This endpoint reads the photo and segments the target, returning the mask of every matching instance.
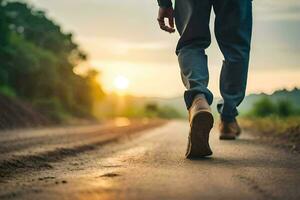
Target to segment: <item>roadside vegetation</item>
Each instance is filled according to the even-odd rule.
[[[95,107],[95,116],[100,119],[114,118],[116,117],[139,118],[160,118],[165,119],[184,118],[184,115],[175,108],[167,104],[160,104],[155,101],[149,100],[146,98],[137,97],[129,95],[119,95],[114,93],[112,94],[107,94],[103,100],[96,103]]]
[[[122,113],[123,116],[131,118],[138,118],[142,117],[153,118],[172,119],[179,118],[183,118],[183,116],[174,108],[170,106],[160,106],[154,102],[152,103],[148,103],[143,106],[144,107],[139,107],[131,106],[125,109]]]
[[[12,1],[0,0],[0,94],[13,99],[18,99],[28,103],[52,120],[60,122],[71,116],[80,117],[91,117],[94,99],[102,98],[104,94],[97,80],[98,72],[92,70],[88,70],[83,74],[79,75],[75,73],[76,67],[87,60],[87,56],[85,53],[74,40],[72,34],[63,32],[60,26],[47,17],[46,13],[36,9],[22,2]]]
[[[252,109],[249,113],[243,115],[241,119],[241,124],[245,130],[250,130],[254,134],[258,135],[261,137],[267,137],[276,138],[284,142],[294,150],[299,151],[300,149],[300,110],[295,107],[290,101],[286,100],[280,100],[273,103],[270,98],[265,97],[255,103]]]
[[[75,41],[72,33],[68,33],[63,31],[61,26],[48,17],[46,12],[37,9],[25,2],[6,0],[0,0],[0,112],[0,128],[27,127],[46,124],[66,123],[81,120],[107,119],[122,116],[122,117],[137,118],[143,117],[152,118],[176,118],[181,116],[174,108],[146,102],[140,103],[134,103],[132,100],[124,102],[119,101],[122,96],[105,94],[99,81],[99,73],[87,64],[88,56]],[[106,96],[112,96],[112,99]],[[102,104],[99,108],[98,104]]]

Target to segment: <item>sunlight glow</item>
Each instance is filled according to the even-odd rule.
[[[127,78],[123,76],[120,75],[116,77],[114,81],[115,88],[118,90],[124,91],[125,90],[129,87],[129,82],[128,78]]]

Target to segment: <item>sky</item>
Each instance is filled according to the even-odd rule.
[[[141,96],[170,97],[182,95],[185,89],[181,83],[180,72],[176,56],[174,52],[179,35],[162,32],[159,28],[156,21],[158,8],[156,0],[34,0],[25,0],[35,7],[46,11],[48,16],[62,26],[65,32],[73,32],[75,40],[89,56],[89,61],[84,65],[93,67],[101,72],[101,82],[104,88],[108,93],[117,89],[113,83],[116,78],[122,76],[129,80],[127,92],[134,95]],[[247,94],[264,92],[271,93],[275,90],[284,88],[291,89],[296,86],[300,87],[300,0],[253,0],[254,16],[253,40]],[[220,96],[219,91],[219,78],[223,57],[220,52],[213,34],[212,43],[207,52],[209,59],[210,82],[209,87],[216,96]],[[212,13],[211,28],[213,33],[213,15]]]

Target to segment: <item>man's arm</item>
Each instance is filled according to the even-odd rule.
[[[168,8],[172,7],[172,1],[170,0],[158,0],[158,3],[160,7],[164,8]]]
[[[170,0],[158,0],[158,3],[160,7],[159,9],[158,18],[157,18],[160,28],[165,31],[170,33],[174,33],[175,32],[174,23],[174,11],[172,5],[172,1]],[[168,20],[168,25],[166,25],[165,20],[166,17]]]

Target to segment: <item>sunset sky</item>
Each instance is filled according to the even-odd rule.
[[[129,81],[128,92],[135,95],[144,96],[170,97],[181,95],[184,90],[180,79],[179,68],[174,50],[179,36],[175,34],[171,35],[160,31],[156,23],[157,11],[157,5],[156,0],[27,0],[37,8],[47,11],[48,16],[62,26],[64,31],[75,33],[75,39],[89,55],[89,64],[102,72],[101,81],[105,90],[110,91],[115,90],[114,80],[118,77],[126,77]],[[290,89],[300,85],[300,0],[254,0],[254,27],[250,74],[248,84],[248,93],[259,92],[265,92],[269,93],[276,89],[286,88]],[[218,82],[222,59],[214,38],[212,44],[207,52],[209,56],[210,83],[209,88],[219,97]]]

